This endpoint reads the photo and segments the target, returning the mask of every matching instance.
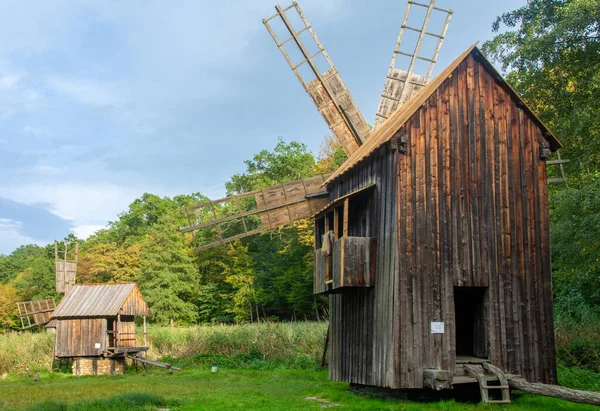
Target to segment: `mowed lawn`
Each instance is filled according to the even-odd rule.
[[[326,371],[302,370],[256,370],[224,369],[213,375],[209,370],[186,370],[169,375],[163,369],[152,369],[148,375],[138,374],[128,374],[120,376],[78,377],[62,374],[42,375],[40,381],[34,383],[33,378],[20,378],[0,380],[0,409],[75,410],[120,410],[139,409],[152,410],[163,408],[178,410],[206,409],[211,410],[321,410],[327,408],[343,410],[419,410],[426,409],[449,410],[500,409],[561,410],[591,410],[597,407],[575,404],[555,399],[523,394],[513,399],[513,405],[507,406],[458,403],[454,401],[443,401],[430,403],[380,399],[348,392],[348,384],[328,381]]]

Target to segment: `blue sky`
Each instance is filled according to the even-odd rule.
[[[243,161],[262,149],[273,149],[278,137],[305,142],[316,154],[328,129],[261,23],[262,18],[274,14],[274,0],[180,1],[139,0],[90,2],[81,0],[27,1],[0,0],[0,117],[0,253],[7,254],[19,246],[27,243],[46,244],[71,232],[84,238],[113,219],[144,191],[167,196],[198,191],[214,199],[224,195],[224,184],[232,174],[244,171]],[[300,0],[303,9],[367,119],[372,123],[406,4],[405,0]],[[438,0],[435,5],[455,10],[434,74],[440,71],[470,44],[491,38],[491,23],[497,15],[524,5],[524,0],[487,1],[465,0]]]

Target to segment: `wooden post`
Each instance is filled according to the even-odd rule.
[[[346,198],[344,201],[343,223],[343,235],[344,237],[348,236],[349,228],[348,229],[349,211],[349,198]]]
[[[327,356],[327,352],[329,343],[329,339],[330,329],[331,323],[328,325],[324,347],[321,362],[321,367],[324,367]]]
[[[326,284],[327,284],[332,280],[331,271],[331,256],[333,252],[333,245],[331,245],[331,251],[330,255],[326,256],[325,259],[325,274]],[[325,226],[324,231],[325,234],[329,232],[332,228],[329,223],[329,217],[328,213],[326,213],[324,222]],[[329,236],[328,238],[327,236],[328,240],[329,242]]]
[[[144,314],[143,319],[143,335],[144,347],[147,347],[147,332],[146,321],[146,317]],[[144,356],[146,356],[146,352],[144,352]]]
[[[116,339],[116,348],[119,348],[120,346],[120,319],[121,317],[119,313],[117,316]]]
[[[334,207],[334,229],[333,227],[334,235],[334,240],[338,240],[340,236],[339,218],[339,214],[338,207]]]

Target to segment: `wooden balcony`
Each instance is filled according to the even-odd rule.
[[[360,237],[350,237],[346,236],[334,241],[331,254],[324,257],[320,249],[315,250],[314,259],[314,294],[341,293],[346,287],[374,287],[375,277],[376,245],[376,238]]]

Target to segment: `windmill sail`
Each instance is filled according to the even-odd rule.
[[[55,308],[55,301],[52,299],[47,299],[43,300],[16,302],[19,313],[18,316],[21,321],[22,329],[28,329],[48,323]]]
[[[75,283],[76,277],[78,253],[79,250],[77,241],[75,244],[75,248],[71,259],[67,258],[69,250],[67,242],[64,242],[64,248],[59,249],[57,242],[55,240],[55,259],[56,281],[56,293],[63,293],[67,294]]]
[[[328,203],[328,197],[321,187],[329,175],[322,175],[232,196],[192,206],[186,208],[189,222],[189,226],[180,228],[181,232],[193,232],[197,245],[196,251],[200,251],[301,220],[308,218]]]
[[[263,22],[294,73],[314,103],[338,141],[348,155],[352,154],[369,137],[370,129],[348,89],[316,35],[314,30],[307,20],[297,3],[293,2],[290,6],[282,9],[279,5],[275,6],[277,13],[269,18],[263,19]],[[274,19],[278,19],[282,22],[290,36],[284,40],[280,41],[272,25]],[[286,49],[288,43],[291,47],[296,46],[303,59],[298,62],[293,61]],[[310,54],[309,49],[302,40],[301,36],[305,32],[309,32],[312,45],[317,47],[317,52]],[[296,31],[286,12],[296,13],[303,27]],[[304,79],[299,69],[304,65],[308,66],[315,78],[308,82]],[[318,57],[323,57],[326,65],[324,72],[319,68],[316,61]]]
[[[386,80],[377,111],[373,127],[374,130],[380,125],[399,107],[407,101],[429,81],[452,15],[452,10],[447,10],[435,7],[435,0],[430,0],[429,4],[420,3],[412,0],[408,0],[408,4],[403,19],[399,35],[393,54]],[[412,27],[408,25],[412,5],[427,9],[421,28]],[[446,15],[440,32],[436,33],[427,31],[431,16],[435,10]],[[420,53],[425,36],[435,37],[437,41],[432,56],[424,56]],[[401,48],[406,30],[416,32],[418,36],[410,52],[404,51]],[[420,75],[414,72],[417,60],[430,62],[426,74]],[[398,55],[410,58],[409,66],[407,71],[396,68],[396,62]]]

